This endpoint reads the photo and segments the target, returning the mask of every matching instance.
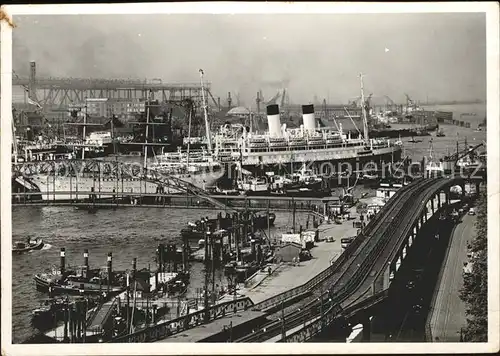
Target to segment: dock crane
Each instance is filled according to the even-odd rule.
[[[472,148],[467,148],[464,150],[463,150],[461,154],[457,153],[456,153],[451,157],[453,158],[452,160],[454,163],[454,167],[456,167],[458,161],[463,158],[470,154],[476,150],[480,147],[484,145],[484,143],[480,143],[478,144]]]
[[[396,104],[395,103],[389,96],[385,95],[384,96],[385,100],[386,98],[386,111],[390,110],[391,111],[395,111]]]
[[[231,94],[232,93],[228,92],[227,102],[228,106],[228,111],[230,110],[232,106],[231,107],[232,101]]]
[[[286,92],[286,88],[285,90],[284,88],[281,96],[281,105],[280,105],[283,109],[285,106]]]
[[[260,120],[260,104],[263,99],[262,100],[262,96],[261,91],[258,91],[256,96],[256,100],[257,114],[259,117]]]
[[[404,93],[406,94],[404,94],[406,98],[407,107],[410,107],[414,105],[414,102],[413,101],[408,94]]]
[[[266,105],[276,104],[276,102],[280,95],[280,94],[279,90],[271,99],[266,102]]]
[[[342,188],[343,190],[341,200],[344,203],[353,203],[354,201],[353,195],[352,192],[356,186],[358,182],[361,175],[361,173],[357,172],[356,175],[356,179],[353,185],[351,186],[349,186],[349,182],[347,187]]]

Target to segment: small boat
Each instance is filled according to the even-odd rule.
[[[33,327],[41,331],[45,331],[54,327],[56,327],[58,322],[64,320],[64,310],[67,305],[78,300],[84,300],[87,310],[97,306],[97,300],[92,298],[78,299],[72,299],[57,297],[59,298],[49,298],[40,301],[40,306],[32,311],[31,323]]]
[[[12,251],[14,254],[20,254],[31,251],[32,250],[40,250],[44,245],[44,243],[42,239],[38,239],[34,240],[30,240],[26,242],[23,242],[19,241],[15,242],[13,246]]]
[[[99,295],[105,293],[113,295],[117,294],[126,289],[126,277],[124,272],[116,271],[113,272],[111,283],[108,288],[108,281],[106,276],[101,276],[101,269],[89,269],[83,265],[74,270],[65,270],[64,275],[53,267],[52,271],[35,274],[34,279],[37,291],[48,292],[50,296],[59,294],[70,295]]]
[[[109,292],[111,295],[115,295],[125,290],[126,286],[113,285],[108,289],[107,283],[105,281],[99,284],[98,277],[94,277],[89,281],[81,283],[69,280],[60,281],[46,274],[38,274],[34,276],[34,278],[37,291],[58,295],[56,294],[71,295],[98,295]]]

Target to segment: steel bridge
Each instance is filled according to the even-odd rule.
[[[263,312],[266,318],[256,317],[252,324],[232,330],[230,337],[226,332],[221,331],[214,335],[208,335],[201,341],[238,342],[303,342],[311,340],[326,332],[338,332],[332,337],[343,338],[350,334],[349,326],[361,321],[369,331],[370,311],[387,298],[391,284],[400,267],[415,241],[421,228],[431,219],[446,216],[452,206],[450,198],[450,187],[457,185],[462,186],[462,193],[466,183],[481,184],[481,178],[462,177],[458,176],[420,179],[400,189],[383,208],[365,227],[358,236],[332,265],[303,285],[277,295],[248,308],[248,313]],[[120,339],[121,342],[135,342],[141,333],[154,336],[155,326]],[[162,339],[153,337],[150,341]]]
[[[21,184],[31,184],[22,180],[36,174],[49,175],[53,177],[57,175],[75,177],[75,183],[80,174],[89,174],[94,180],[95,190],[90,192],[80,192],[80,197],[82,198],[89,194],[99,195],[104,197],[118,194],[125,195],[126,191],[123,188],[120,192],[120,186],[119,182],[125,180],[138,180],[144,187],[144,192],[146,192],[145,184],[149,182],[163,188],[169,188],[175,191],[198,197],[208,202],[216,208],[232,212],[237,212],[236,208],[226,205],[220,201],[213,198],[203,190],[188,182],[176,176],[158,172],[158,171],[145,168],[138,163],[134,164],[117,161],[91,160],[60,160],[25,162],[16,164],[12,164],[12,173],[13,179],[19,179]],[[117,182],[115,191],[101,191],[101,186],[100,182],[106,179],[111,179]],[[74,198],[78,201],[78,192]],[[142,193],[136,191],[136,195]]]
[[[130,207],[132,202],[134,207],[183,208],[194,208],[205,209],[214,208],[230,212],[243,211],[276,210],[289,211],[293,209],[300,211],[311,212],[315,205],[319,211],[321,206],[324,214],[328,203],[339,203],[338,197],[314,198],[264,197],[253,197],[222,195],[212,195],[197,187],[183,180],[181,176],[174,176],[143,168],[140,163],[128,163],[116,160],[78,159],[73,160],[63,159],[42,161],[31,161],[12,164],[12,180],[24,188],[12,193],[12,205],[35,205],[68,206],[100,208],[116,208],[126,206]],[[93,186],[91,191],[78,189],[78,178],[83,175],[93,178]],[[56,189],[55,179],[57,175],[68,177],[71,190],[61,191]],[[48,177],[46,189],[39,190],[29,179],[35,175],[43,175]],[[139,182],[140,190],[131,191],[124,187],[123,181],[135,180]],[[157,192],[147,192],[146,183],[153,183],[160,188]],[[111,188],[103,189],[102,184],[105,180],[114,182]],[[92,195],[95,199],[89,202]]]
[[[155,98],[161,101],[178,101],[190,98],[200,107],[202,100],[201,85],[194,83],[181,83],[175,84],[158,81],[117,79],[94,79],[72,78],[36,78],[31,81],[27,78],[13,77],[13,86],[30,87],[38,101],[44,107],[49,107],[53,109],[64,109],[74,102],[82,102],[87,98],[102,98],[130,100],[147,99],[151,99],[151,92]],[[205,90],[211,98],[210,83],[204,83]]]

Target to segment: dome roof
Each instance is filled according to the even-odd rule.
[[[240,106],[241,107],[237,107],[233,108],[227,112],[227,114],[228,116],[233,115],[248,115],[250,114],[250,110],[244,107]]]

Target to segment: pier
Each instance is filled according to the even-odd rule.
[[[196,196],[186,195],[140,193],[124,192],[80,192],[62,191],[50,192],[22,192],[12,193],[12,206],[72,206],[84,208],[94,207],[98,208],[120,208],[131,207],[154,208],[197,209],[206,209],[214,207],[220,210],[226,210],[225,208],[241,210],[257,210],[290,211],[295,204],[296,211],[309,211],[313,210],[321,212],[325,204],[340,204],[340,198],[336,197],[313,198],[295,197],[240,196],[220,195],[210,195],[210,198],[221,203],[217,206],[213,206],[212,202]],[[74,199],[56,199],[60,196],[66,196],[74,194]],[[46,199],[39,199],[42,195]]]

